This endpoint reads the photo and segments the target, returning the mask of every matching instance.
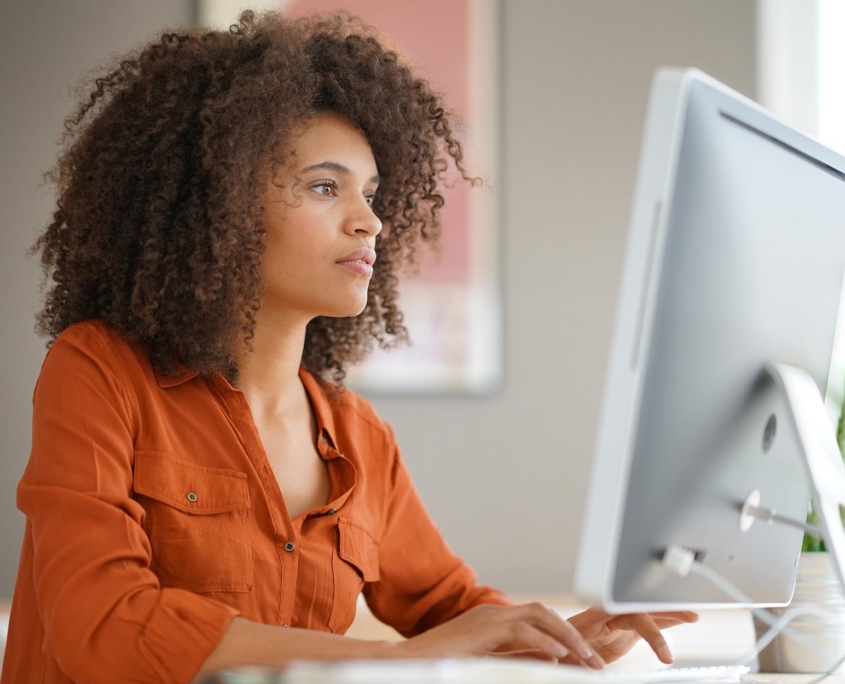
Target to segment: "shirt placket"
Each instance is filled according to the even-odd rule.
[[[250,409],[242,392],[233,388],[221,376],[215,376],[215,386],[240,434],[248,456],[263,480],[263,489],[270,499],[269,507],[274,524],[275,544],[278,554],[281,571],[278,622],[284,627],[288,627],[291,622],[295,603],[297,578],[299,563],[298,536],[285,504],[283,496],[271,467],[253,419]]]

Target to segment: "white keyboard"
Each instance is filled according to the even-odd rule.
[[[673,668],[632,671],[610,669],[597,671],[579,667],[526,660],[486,658],[479,659],[318,662],[296,662],[283,672],[254,669],[241,669],[227,673],[220,673],[212,681],[216,684],[454,684],[557,684],[590,683],[625,684],[667,684],[671,682],[739,682],[741,675],[749,671],[748,667],[734,666]]]

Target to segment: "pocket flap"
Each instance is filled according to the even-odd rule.
[[[360,572],[366,582],[379,581],[379,542],[361,525],[349,519],[341,518],[338,520],[339,540],[339,554],[342,559],[356,567]]]
[[[135,455],[134,478],[133,488],[136,493],[158,500],[187,513],[202,514],[214,514],[250,508],[247,475],[239,471],[203,466],[177,459],[156,451],[136,451]]]

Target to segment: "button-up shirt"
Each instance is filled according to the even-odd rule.
[[[331,488],[327,504],[291,519],[243,394],[218,374],[206,378],[182,366],[174,376],[156,372],[144,347],[130,342],[99,320],[72,325],[59,336],[45,359],[33,398],[33,440],[30,460],[18,488],[18,506],[27,519],[1,683],[189,682],[236,615],[262,623],[344,633],[354,618],[357,599],[362,592],[375,616],[410,637],[482,603],[508,604],[502,593],[478,585],[473,571],[448,548],[417,494],[389,427],[365,400],[351,391],[331,392],[304,369],[299,373],[317,419],[317,450],[326,463]]]

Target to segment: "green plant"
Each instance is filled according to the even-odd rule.
[[[802,545],[802,552],[822,552],[826,551],[825,541],[809,533],[805,533]],[[845,459],[845,404],[844,402],[837,426],[837,441],[840,452]],[[808,514],[807,521],[810,524],[820,526],[821,523],[816,513],[811,506]],[[843,513],[843,526],[845,526],[845,513]]]

